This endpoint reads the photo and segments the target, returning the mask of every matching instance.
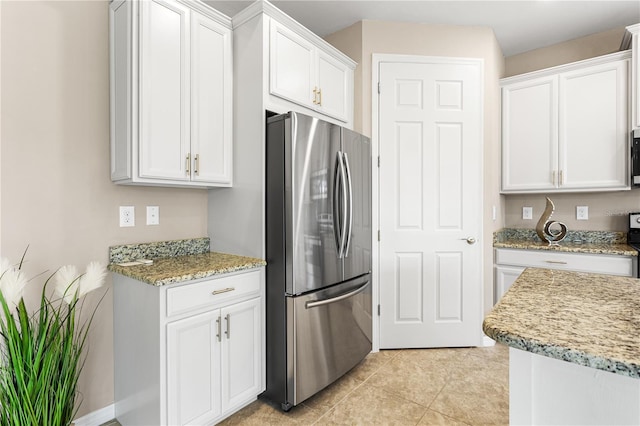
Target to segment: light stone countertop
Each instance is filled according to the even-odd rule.
[[[113,262],[108,267],[110,271],[156,286],[161,286],[169,284],[210,277],[221,274],[262,267],[267,264],[264,260],[255,258],[216,252],[209,252],[205,253],[153,259],[153,265],[120,266]]]
[[[546,242],[542,241],[537,235],[535,229],[523,228],[504,228],[493,233],[493,248],[501,248],[531,250],[543,250],[576,253],[583,253],[617,255],[628,256],[638,256],[638,252],[632,247],[626,244],[627,236],[625,232],[611,231],[568,231],[566,238],[556,245],[550,245]]]
[[[600,242],[594,243],[584,243],[562,242],[558,245],[551,245],[542,241],[520,240],[515,239],[513,240],[506,240],[499,242],[494,242],[493,247],[499,248],[554,251],[576,253],[582,253],[603,254],[629,256],[637,256],[639,251],[624,243],[604,243]]]
[[[486,335],[511,347],[541,355],[635,378],[640,378],[640,279],[607,275],[532,268],[527,268],[514,283],[484,320],[483,329]]]

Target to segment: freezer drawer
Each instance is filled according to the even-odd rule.
[[[287,365],[289,382],[287,399],[290,404],[297,405],[337,379],[356,365],[372,350],[372,306],[370,273],[357,278],[329,288],[301,296],[287,298],[287,315],[289,319],[287,333],[288,346]]]

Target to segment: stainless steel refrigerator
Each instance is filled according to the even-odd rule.
[[[266,250],[267,255],[266,296],[266,392],[262,395],[277,403],[286,411],[318,392],[358,364],[371,350],[372,324],[371,269],[371,146],[368,138],[350,130],[303,114],[291,112],[267,119],[266,176]]]

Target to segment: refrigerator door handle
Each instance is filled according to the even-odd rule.
[[[347,232],[349,224],[347,220],[349,206],[348,201],[347,174],[343,157],[344,155],[341,151],[337,151],[337,156],[334,183],[334,201],[333,206],[334,222],[334,234],[338,251],[338,258],[344,258],[345,256],[347,241]]]
[[[305,308],[310,309],[316,307],[322,306],[341,301],[349,298],[365,290],[369,283],[368,279],[362,286],[354,290],[332,298],[309,302],[305,302]]]
[[[352,184],[351,173],[348,160],[347,153],[343,153],[345,170],[346,170],[346,186],[348,190],[348,227],[345,233],[344,240],[345,238],[345,245],[343,253],[343,257],[347,257],[351,240],[351,236],[353,227],[353,199]]]
[[[339,257],[343,259],[346,255],[347,239],[348,237],[347,233],[349,224],[347,218],[348,220],[348,208],[349,210],[348,197],[349,195],[347,185],[347,174],[345,166],[344,157],[343,159],[344,154],[339,150],[338,155],[340,156],[341,170],[342,175],[341,180],[342,215],[341,218],[341,239],[340,252]]]
[[[338,207],[340,203],[340,190],[342,186],[339,182],[342,178],[342,159],[339,150],[336,156],[336,160],[334,172],[333,199],[333,215],[332,220],[337,254],[340,259],[342,256],[342,238],[341,231],[342,227],[341,214]]]

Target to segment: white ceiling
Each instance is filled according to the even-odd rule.
[[[364,19],[458,25],[488,26],[492,27],[505,57],[587,35],[640,22],[640,0],[615,1],[543,0],[534,1],[522,0],[498,1],[460,1],[456,0],[442,1],[382,1],[358,0],[342,1],[320,0],[273,0],[273,4],[320,36],[325,36]],[[228,16],[232,16],[253,2],[238,0],[227,1],[216,0],[204,1]]]

